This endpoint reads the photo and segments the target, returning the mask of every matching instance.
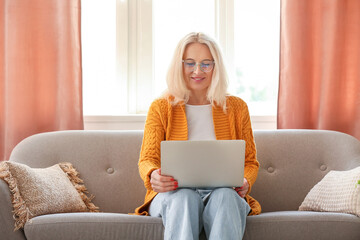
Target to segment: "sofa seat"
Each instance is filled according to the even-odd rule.
[[[260,215],[247,217],[247,225],[244,240],[258,239],[275,240],[283,239],[312,240],[332,240],[347,239],[360,240],[360,218],[350,214],[322,212],[296,211],[279,211],[277,212],[269,212],[260,214]],[[333,229],[330,232],[329,229]]]
[[[24,230],[26,238],[29,240],[65,239],[69,240],[82,239],[92,240],[99,239],[105,240],[110,239],[163,239],[163,227],[161,218],[137,216],[118,213],[69,213],[67,214],[54,214],[41,216],[33,218],[31,222],[27,223]],[[259,239],[273,240],[284,239],[311,239],[322,240],[351,239],[358,240],[360,236],[360,228],[359,230],[360,218],[353,215],[338,213],[328,213],[293,211],[282,211],[276,212],[263,213],[257,216],[247,216],[247,225],[244,240]],[[200,239],[205,239],[203,232]],[[329,228],[337,230],[329,232]],[[317,232],[315,239],[314,232]]]
[[[163,239],[163,230],[161,218],[139,216],[117,213],[68,213],[64,214],[55,214],[39,216],[32,219],[33,220],[25,225],[24,232],[27,240],[65,240],[63,239],[70,240],[90,240],[125,239]]]

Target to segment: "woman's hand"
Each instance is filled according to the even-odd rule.
[[[178,187],[178,183],[173,177],[169,176],[162,176],[161,173],[161,169],[157,169],[152,172],[150,176],[150,182],[153,190],[158,193],[172,191],[177,189]]]
[[[249,189],[249,184],[246,178],[244,178],[243,186],[241,187],[236,187],[235,190],[239,195],[240,197],[244,198]]]

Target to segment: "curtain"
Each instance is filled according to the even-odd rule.
[[[315,129],[322,129],[340,131],[354,136],[360,140],[360,0],[281,0],[280,80],[278,106],[278,128]]]
[[[36,133],[60,130],[83,129],[82,98],[82,86],[80,28],[80,0],[0,0],[0,142],[0,161],[8,159],[13,147],[23,139]]]

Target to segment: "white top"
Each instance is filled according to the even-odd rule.
[[[213,118],[212,111],[212,104],[204,105],[193,105],[185,104],[188,130],[188,140],[216,140],[214,128]]]

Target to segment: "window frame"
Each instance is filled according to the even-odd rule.
[[[103,115],[95,116],[84,116],[85,129],[142,129],[145,121],[147,108],[152,101],[154,89],[153,85],[154,81],[153,63],[152,34],[152,0],[116,0],[116,69],[116,77],[120,83],[121,89],[119,94],[121,102],[125,102],[128,114],[115,116],[107,116]],[[215,36],[219,43],[228,62],[227,68],[230,74],[234,69],[234,0],[215,0]],[[276,116],[252,116],[253,127],[264,129],[276,129]],[[141,69],[137,66],[142,66]]]
[[[121,97],[127,104],[127,109],[129,114],[141,114],[147,111],[148,103],[152,101],[154,77],[153,69],[152,32],[152,4],[153,0],[117,0],[117,14],[116,32],[117,52],[116,56],[117,60],[117,78],[121,83],[122,88]],[[228,71],[232,72],[234,68],[234,10],[234,0],[229,0],[223,1],[219,0],[215,0],[215,38],[218,40],[228,64]]]

